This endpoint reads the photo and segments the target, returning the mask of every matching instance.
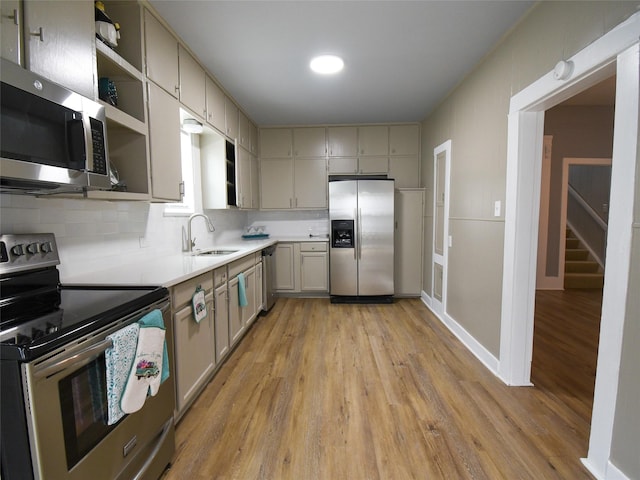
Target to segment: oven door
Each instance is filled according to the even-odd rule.
[[[175,447],[173,422],[174,400],[173,375],[162,383],[157,394],[147,398],[141,410],[126,416],[114,425],[107,426],[107,411],[105,365],[105,351],[111,344],[106,336],[139,319],[153,309],[160,308],[163,312],[169,355],[173,352],[171,341],[172,335],[168,301],[162,301],[128,316],[96,333],[89,335],[59,349],[46,358],[26,364],[23,368],[27,406],[32,459],[35,478],[50,479],[157,479],[171,459]]]

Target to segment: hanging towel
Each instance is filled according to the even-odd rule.
[[[132,413],[142,408],[148,395],[156,395],[163,378],[168,378],[168,358],[166,354],[165,331],[161,310],[154,310],[141,319],[138,323],[140,328],[134,360],[131,366],[126,385],[120,401],[120,407],[126,413]]]
[[[243,272],[237,275],[238,281],[238,302],[240,307],[244,307],[248,306],[248,302],[246,294],[245,283],[245,278]]]
[[[108,425],[112,425],[125,415],[120,406],[120,400],[128,378],[136,351],[139,329],[139,324],[135,323],[125,327],[106,337],[113,342],[113,347],[109,348],[105,351],[107,396],[108,418]]]

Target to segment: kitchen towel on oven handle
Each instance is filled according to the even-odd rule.
[[[132,413],[142,408],[148,395],[156,395],[160,385],[169,375],[169,366],[165,335],[165,330],[161,310],[153,310],[139,321],[140,327],[134,361],[131,367],[125,388],[120,401],[120,407],[126,413]]]
[[[112,341],[113,346],[105,351],[106,378],[107,392],[107,407],[108,415],[107,424],[112,425],[122,418],[125,414],[120,407],[120,400],[127,382],[136,351],[140,327],[138,323],[133,323],[106,337]]]

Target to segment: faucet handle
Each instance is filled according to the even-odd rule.
[[[191,241],[191,246],[192,248],[195,247],[196,241],[196,237],[192,237],[194,238]]]

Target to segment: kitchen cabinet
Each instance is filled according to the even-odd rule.
[[[215,360],[218,365],[229,352],[230,343],[229,342],[229,296],[227,270],[226,266],[214,270],[214,302],[215,310],[214,314],[215,332]]]
[[[182,171],[181,162],[180,131],[180,117],[178,100],[153,83],[148,81],[148,97],[151,173],[152,196],[154,200],[179,202],[181,198]]]
[[[206,98],[207,122],[214,127],[221,133],[225,134],[225,94],[217,84],[208,75],[206,78]]]
[[[358,136],[358,128],[354,126],[344,126],[340,127],[327,127],[328,151],[329,157],[357,157],[358,153],[358,144],[357,140]]]
[[[256,301],[256,291],[257,287],[256,282],[256,254],[251,254],[229,264],[228,268],[229,280],[229,325],[230,345],[234,345],[242,336],[255,318],[258,312]],[[242,308],[239,303],[239,275],[241,272],[244,276],[244,288],[248,304]],[[261,259],[259,252],[257,258]]]
[[[248,305],[245,307],[241,307],[242,321],[245,329],[252,323],[256,316],[257,311],[256,306],[257,306],[255,297],[257,289],[256,274],[256,268],[253,266],[244,272],[245,290]]]
[[[324,157],[326,154],[326,136],[324,127],[308,127],[304,128],[294,128],[292,132],[293,139],[294,155],[296,157]]]
[[[261,167],[261,179],[260,190],[261,200],[260,205],[262,209],[320,209],[327,208],[327,181],[326,158],[302,158],[290,159],[286,158],[270,159],[262,159]]]
[[[274,265],[274,290],[280,293],[291,294],[325,294],[329,291],[328,280],[328,242],[295,242],[287,243],[281,242],[276,245]]]
[[[256,269],[255,290],[256,318],[264,307],[263,284],[264,280],[263,271],[263,266],[262,257],[260,256],[260,261],[257,261],[255,269]],[[258,257],[255,258],[258,260]]]
[[[217,132],[211,130],[200,135],[201,169],[202,201],[204,209],[225,209],[238,206],[238,191],[239,187],[236,164],[240,160],[236,156],[235,144],[231,142]]]
[[[300,246],[300,292],[307,292],[315,291],[319,292],[326,292],[329,290],[328,285],[328,261],[327,242],[302,242]]]
[[[20,27],[22,15],[22,0],[3,0],[0,4],[0,56],[5,59],[17,64],[21,64],[22,32]]]
[[[215,368],[215,334],[214,311],[213,279],[211,273],[207,273],[188,280],[172,288],[172,304],[174,328],[174,340],[176,388],[176,404],[179,417],[183,414],[212,376]],[[207,316],[199,322],[195,321],[192,303],[192,298],[198,288],[204,289]]]
[[[417,156],[419,154],[420,140],[420,129],[418,124],[412,124],[408,125],[393,125],[389,126],[389,154],[393,156],[396,155],[413,155]]]
[[[230,97],[225,97],[225,134],[231,139],[235,141],[238,137],[239,119],[239,112],[238,108]]]
[[[239,111],[238,116],[239,116],[238,129],[238,145],[245,148],[250,153],[251,149],[250,122],[247,116],[241,111]]]
[[[395,194],[395,224],[394,247],[394,276],[395,292],[397,296],[420,296],[422,287],[424,206],[425,196],[425,189],[396,189]]]
[[[145,9],[144,17],[145,27],[146,67],[146,76],[172,96],[178,99],[180,87],[178,51],[178,40],[162,24],[152,13]]]
[[[339,157],[338,158],[332,157],[329,158],[328,171],[329,174],[387,174],[389,171],[389,158],[385,156],[373,156],[371,157],[361,157],[357,158]]]
[[[258,161],[257,157],[253,153],[250,156],[251,186],[251,209],[259,209],[260,206],[259,201],[259,185],[260,181],[259,172]]]
[[[52,2],[46,2],[34,0],[23,0],[24,25],[23,30],[25,52],[24,61],[27,69],[91,99],[97,98],[97,78],[95,56],[95,35],[94,2],[86,0],[78,1],[69,0]]]
[[[238,148],[238,178],[237,182],[238,186],[238,207],[244,209],[254,209],[258,208],[258,184],[259,180],[258,176],[257,159],[248,151],[243,148]]]
[[[250,150],[253,155],[257,156],[259,152],[259,132],[257,126],[252,122],[249,123],[250,141],[251,146]]]
[[[362,126],[358,127],[358,156],[387,156],[389,152],[389,139],[388,126],[384,125],[374,125],[370,126]]]
[[[287,158],[291,157],[293,152],[292,145],[293,136],[292,135],[292,130],[288,128],[269,128],[269,129],[260,129],[260,155],[261,159],[281,158]]]
[[[199,118],[204,120],[206,117],[206,75],[204,70],[184,46],[179,45],[178,53],[179,67],[179,83],[180,87],[179,94],[180,102]]]

